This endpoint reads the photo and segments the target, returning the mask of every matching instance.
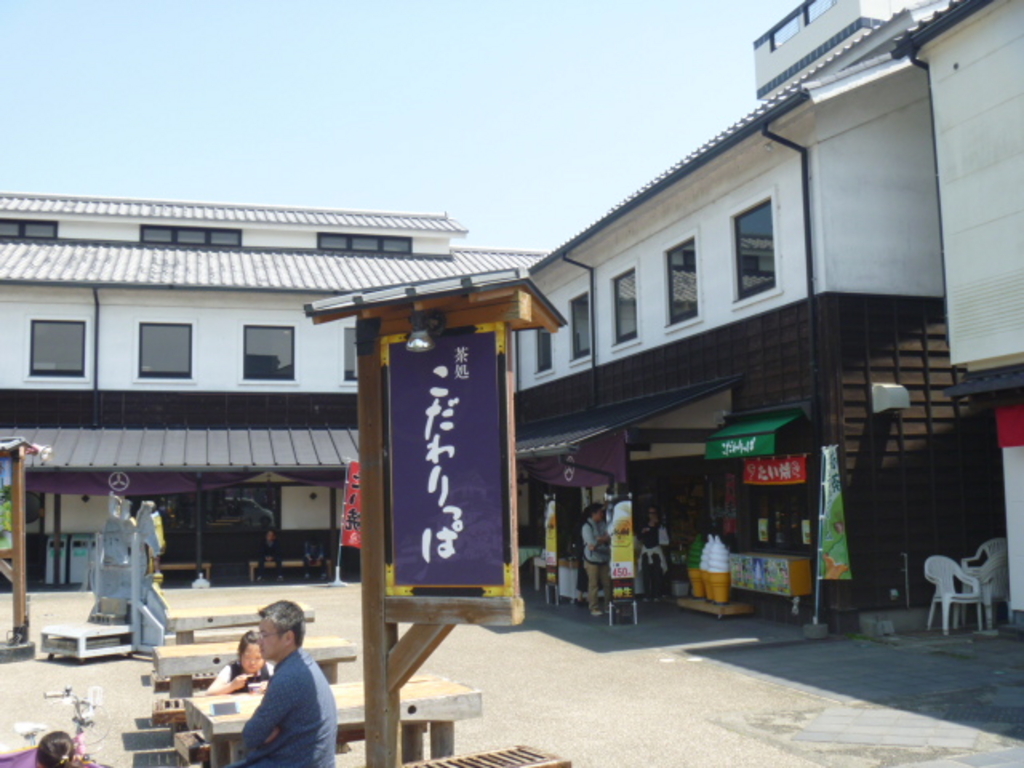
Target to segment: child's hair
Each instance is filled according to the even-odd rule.
[[[259,632],[255,630],[249,630],[242,635],[239,643],[237,653],[240,660],[248,647],[254,645],[258,646],[260,637]]]
[[[55,731],[47,734],[41,739],[37,748],[37,764],[45,768],[76,768],[82,764],[75,754],[75,745],[70,735],[62,731]]]

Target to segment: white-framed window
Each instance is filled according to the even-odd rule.
[[[139,326],[139,364],[138,377],[143,378],[161,378],[188,379],[192,378],[192,324],[141,322]]]
[[[356,327],[345,327],[344,332],[343,344],[344,370],[343,377],[346,382],[358,381],[358,369],[356,339]]]
[[[737,296],[740,300],[776,287],[776,276],[775,238],[774,234],[771,199],[770,199],[735,216],[733,220],[737,271]]]
[[[588,356],[591,352],[590,303],[589,292],[570,300],[570,318],[572,342],[572,360]]]
[[[547,329],[541,328],[536,329],[536,369],[538,373],[549,371],[552,369],[552,339],[551,334]]]
[[[244,380],[283,381],[293,381],[295,377],[295,329],[290,326],[277,326],[245,325],[244,330]]]
[[[692,238],[666,252],[667,282],[667,303],[669,310],[669,323],[673,324],[696,316],[699,310],[698,297],[698,282],[696,256],[696,241]]]
[[[632,269],[612,279],[614,314],[614,325],[615,343],[622,343],[636,338],[638,333],[636,269]]]
[[[31,328],[30,376],[62,377],[84,377],[85,373],[86,338],[86,323],[82,321],[58,320],[32,320]]]

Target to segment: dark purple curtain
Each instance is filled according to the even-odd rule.
[[[528,472],[532,478],[557,486],[588,487],[607,485],[610,479],[607,475],[586,470],[580,467],[584,466],[594,468],[613,475],[616,482],[623,483],[627,482],[627,457],[624,433],[616,433],[582,443],[576,453],[565,455],[564,464],[557,455],[537,459],[519,460],[518,466]]]
[[[25,473],[27,490],[55,494],[85,494],[104,497],[112,491],[122,496],[152,495],[196,492],[197,474],[193,472],[141,472],[123,471],[114,472],[34,471],[29,470]],[[226,487],[247,481],[263,473],[247,472],[210,472],[202,474],[202,486],[204,490]]]

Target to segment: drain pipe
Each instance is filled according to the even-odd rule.
[[[100,427],[99,387],[99,351],[100,329],[100,304],[98,296],[98,289],[94,286],[92,290],[94,303],[93,344],[93,427]]]
[[[810,384],[811,390],[810,405],[813,440],[816,453],[821,457],[823,441],[823,431],[820,414],[820,379],[818,345],[818,316],[815,297],[815,276],[813,242],[811,225],[810,183],[809,152],[808,148],[770,131],[767,122],[762,125],[762,136],[796,152],[800,155],[801,170],[802,211],[805,258],[809,345]],[[819,577],[816,582],[814,613],[814,625],[818,624],[821,594]],[[818,545],[820,549],[821,537],[821,522],[819,514]]]
[[[809,351],[811,398],[811,418],[815,449],[820,453],[823,441],[820,413],[818,335],[818,316],[815,299],[815,281],[813,242],[811,224],[809,152],[807,148],[770,131],[767,123],[762,126],[762,135],[767,138],[798,153],[801,161],[802,210],[805,253],[805,261],[809,339]]]
[[[561,255],[562,261],[579,267],[587,271],[589,275],[589,285],[588,318],[589,326],[591,365],[591,407],[596,407],[598,403],[597,360],[596,325],[595,326],[596,300],[595,292],[596,282],[596,271],[594,267],[575,260],[569,257],[567,253]],[[570,325],[570,335],[572,330]],[[572,319],[570,316],[570,324]]]

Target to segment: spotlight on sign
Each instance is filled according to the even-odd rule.
[[[436,311],[428,311],[414,310],[410,320],[413,328],[406,343],[406,349],[411,352],[427,352],[433,350],[435,346],[433,338],[438,336],[444,331],[446,324],[446,319],[443,313]]]

